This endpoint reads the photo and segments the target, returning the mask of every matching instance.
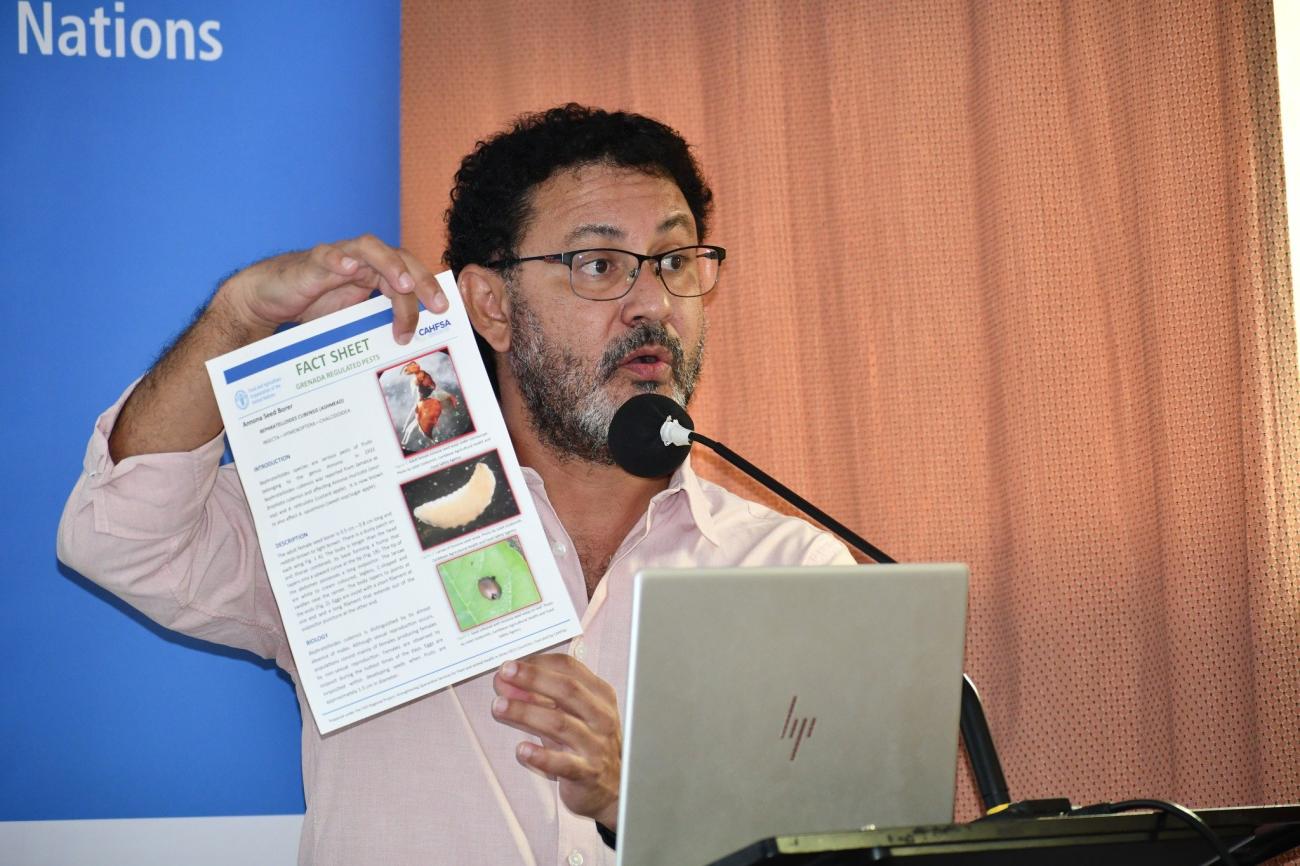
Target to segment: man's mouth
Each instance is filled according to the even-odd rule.
[[[685,361],[679,340],[661,323],[641,325],[608,344],[597,366],[599,381],[609,382],[622,371],[631,375],[634,380],[663,384],[676,375]]]
[[[619,367],[628,371],[638,378],[659,380],[666,376],[672,368],[673,356],[666,348],[657,345],[641,346],[630,352],[620,360]]]

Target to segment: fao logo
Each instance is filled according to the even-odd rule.
[[[249,398],[246,392],[242,389],[235,392],[234,399],[237,408],[241,411],[248,408],[249,404]]]
[[[795,711],[798,698],[796,694],[792,697],[780,738],[781,740],[793,739],[794,741],[790,754],[789,760],[794,761],[803,741],[811,738],[817,721],[816,717],[796,717]]]

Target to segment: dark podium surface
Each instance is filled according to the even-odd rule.
[[[1140,812],[1123,814],[1038,818],[986,819],[967,824],[908,827],[773,837],[753,844],[714,862],[711,866],[747,866],[754,863],[787,866],[833,866],[898,861],[924,866],[1086,866],[1094,864],[1143,864],[1147,866],[1189,866],[1219,863],[1212,845],[1185,824],[1163,813]],[[1257,864],[1300,845],[1300,805],[1201,809],[1196,813],[1221,837],[1240,864]]]

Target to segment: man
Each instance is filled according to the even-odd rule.
[[[653,391],[688,400],[699,376],[706,330],[703,298],[715,285],[723,251],[702,246],[712,197],[687,146],[676,132],[649,118],[569,106],[522,118],[464,158],[448,212],[449,263],[498,386],[503,413],[562,574],[582,618],[583,636],[556,651],[525,659],[322,738],[304,709],[303,768],[307,807],[300,850],[302,863],[612,863],[600,829],[616,830],[622,701],[626,675],[632,575],[643,567],[851,563],[846,548],[824,533],[702,482],[686,465],[669,479],[637,479],[612,464],[604,440],[611,414],[632,394]],[[414,331],[418,300],[437,313],[448,307],[429,271],[409,253],[364,236],[259,262],[220,285],[203,314],[138,384],[100,418],[59,532],[60,558],[169,628],[271,657],[297,678],[238,481],[230,467],[219,468],[221,422],[202,362],[294,323],[356,303],[377,290],[393,300],[395,336],[405,343]]]

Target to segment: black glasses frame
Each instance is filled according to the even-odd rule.
[[[709,289],[697,294],[683,295],[673,290],[662,275],[662,260],[674,254],[689,250],[706,250],[716,255],[719,270],[726,257],[726,250],[719,246],[696,244],[676,248],[653,254],[641,254],[617,248],[587,248],[558,253],[524,257],[503,258],[486,263],[487,268],[500,269],[531,261],[565,265],[569,269],[571,292],[585,300],[608,301],[621,299],[629,293],[645,263],[653,262],[655,274],[668,292],[676,297],[701,297],[708,294],[717,286],[718,278]],[[637,258],[637,266],[629,272],[624,291],[617,296],[594,298],[579,294],[572,281],[572,263],[575,256],[593,252],[609,252],[623,254]]]

